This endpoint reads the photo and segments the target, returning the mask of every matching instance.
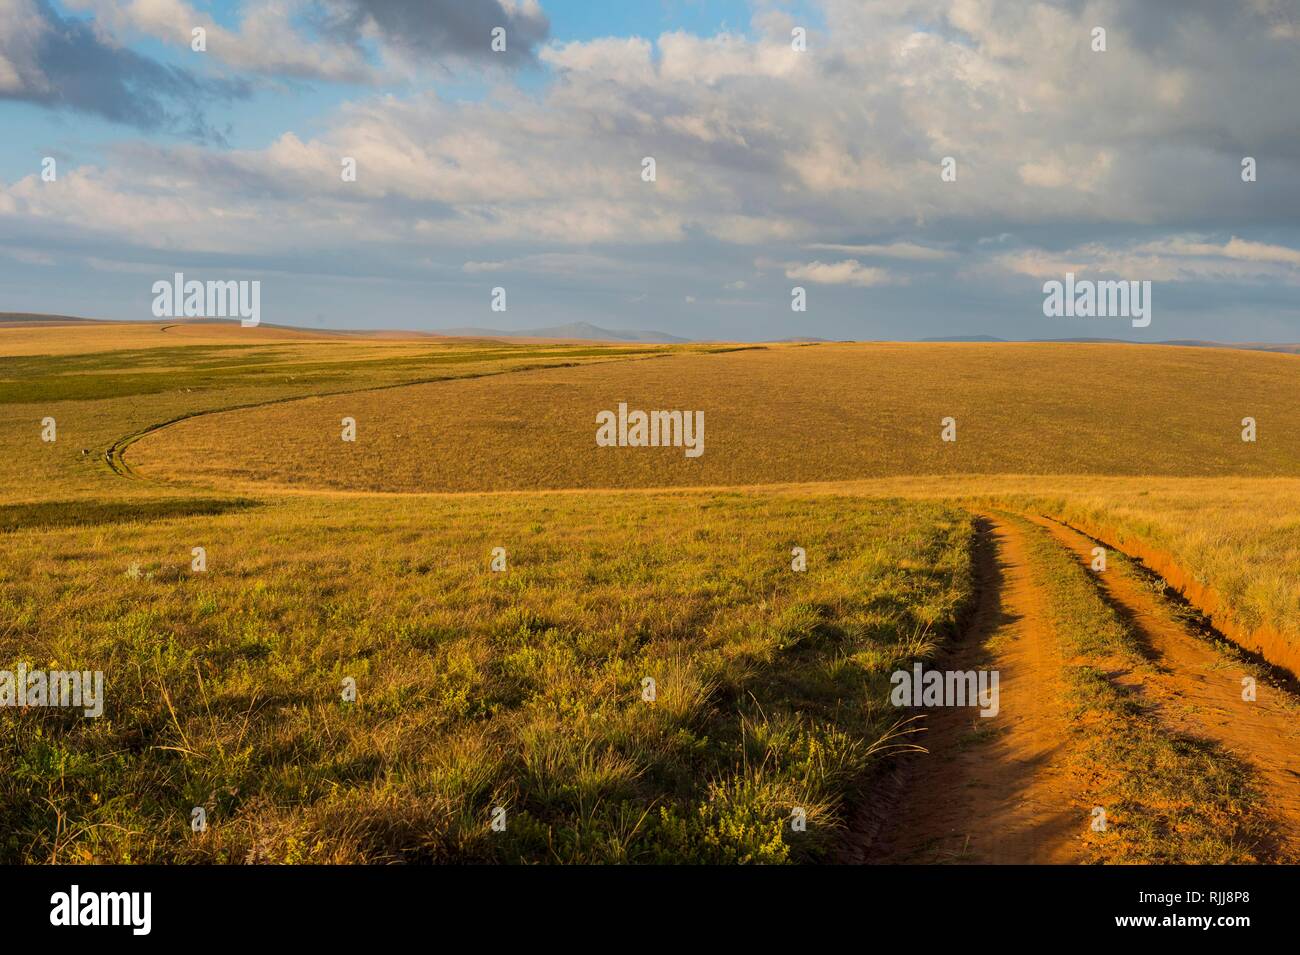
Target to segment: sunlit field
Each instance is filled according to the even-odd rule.
[[[822,481],[909,474],[1062,474],[1300,476],[1300,388],[1300,356],[1161,346],[1000,344],[855,344],[779,345],[626,364],[606,364],[335,396],[193,419],[140,440],[125,457],[141,475],[219,483],[407,492],[755,484]],[[633,452],[596,446],[596,415],[622,403],[632,410],[704,411],[706,453],[691,459],[678,447]],[[340,441],[340,421],[347,416],[357,421],[357,442]],[[1258,422],[1259,441],[1242,442],[1242,418]],[[941,441],[943,418],[954,418],[956,441]]]
[[[895,762],[925,742],[913,713],[889,704],[891,672],[940,657],[974,613],[981,514],[1054,516],[1141,558],[1205,606],[1218,630],[1259,656],[1241,665],[1300,663],[1300,453],[1298,356],[1221,350],[1089,345],[638,346],[342,336],[207,325],[0,328],[0,620],[0,667],[103,670],[107,696],[100,720],[52,707],[3,710],[0,859],[7,862],[681,862],[853,861],[863,823]],[[1089,789],[1075,795],[1084,861],[1248,862],[1280,858],[1272,811],[1234,752],[1185,737],[1105,681],[1116,670],[1148,671],[1133,634],[1041,532],[1029,526],[1030,558],[1057,608],[1055,624],[1073,655],[1066,681],[1080,726],[1065,747]],[[595,446],[596,414],[618,407],[705,411],[704,453]],[[1089,835],[1086,812],[1100,798],[1115,808],[1115,828]],[[1258,421],[1258,442],[1240,440],[1245,416]],[[357,441],[341,440],[342,418],[355,419]],[[942,418],[955,418],[956,441],[941,440]],[[205,809],[206,832],[191,829],[194,808]],[[57,439],[42,440],[44,418],[56,419]]]
[[[949,636],[969,588],[964,515],[945,506],[828,499],[814,511],[775,495],[699,497],[627,495],[593,498],[475,498],[408,501],[319,500],[181,509],[159,520],[109,514],[82,527],[25,526],[8,532],[0,601],[6,621],[2,660],[104,670],[108,701],[102,720],[48,710],[6,715],[3,854],[8,861],[777,861],[832,857],[848,811],[899,715],[886,703],[887,673]],[[808,813],[814,838],[785,843],[778,826],[796,805]],[[496,839],[486,824],[496,806],[506,807],[509,838]],[[190,811],[206,806],[211,829],[191,839]],[[808,548],[812,572],[791,573],[791,547]],[[191,573],[193,546],[206,547],[207,572]],[[356,703],[339,701],[346,677],[356,680]],[[491,551],[505,548],[505,571],[490,572]]]
[[[909,475],[927,480],[895,482],[875,493],[991,497],[1015,493],[1050,513],[1077,519],[1126,543],[1156,547],[1214,596],[1208,609],[1276,662],[1300,668],[1300,473],[1300,400],[1298,355],[1212,349],[1073,344],[775,345],[709,354],[676,354],[653,361],[596,365],[348,394],[197,417],[145,436],[123,454],[128,467],[142,477],[212,489],[299,489],[401,492],[795,484]],[[694,459],[673,446],[633,450],[595,446],[596,414],[623,403],[632,409],[705,410],[704,453]],[[340,424],[346,416],[356,421],[357,441],[342,442]],[[1243,418],[1254,419],[1258,439],[1242,441]],[[947,417],[954,420],[956,441],[941,440]]]

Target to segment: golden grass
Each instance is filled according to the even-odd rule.
[[[1249,650],[1300,676],[1300,478],[1205,478],[999,475],[983,476],[925,477],[820,485],[805,492],[944,499],[1007,506],[1064,520],[1124,551],[1139,557],[1209,616],[1215,627]]]
[[[766,484],[837,480],[904,474],[1038,474],[1300,475],[1300,356],[1169,347],[1044,344],[874,344],[795,346],[531,372],[500,380],[469,380],[318,399],[197,418],[150,435],[131,449],[126,459],[141,475],[225,486],[304,487],[407,492]],[[680,448],[600,448],[595,443],[596,414],[622,402],[632,409],[702,410],[705,415],[705,453],[688,459]],[[1241,418],[1255,417],[1261,438],[1253,444],[1241,441]],[[958,441],[940,441],[941,418],[957,419]],[[343,417],[358,421],[357,443],[340,441]]]
[[[231,326],[182,326],[97,324],[39,328],[0,328],[0,444],[10,452],[0,457],[0,500],[48,500],[57,495],[76,497],[107,495],[157,497],[168,489],[131,487],[104,466],[103,454],[123,437],[183,415],[297,397],[449,378],[490,375],[529,368],[645,358],[667,353],[664,345],[523,344],[449,339],[389,340],[339,336],[322,340],[279,339],[277,330]],[[41,442],[41,423],[46,416],[57,420],[58,441]]]
[[[882,345],[788,346],[709,355],[655,346],[656,360],[516,373],[507,378],[469,379],[302,401],[191,419],[147,436],[128,450],[126,459],[147,475],[205,483],[221,494],[283,487],[405,490],[790,483],[904,472],[910,476],[843,487],[855,494],[994,498],[1029,495],[1024,503],[1113,532],[1119,546],[1155,545],[1210,594],[1219,626],[1263,633],[1270,659],[1281,660],[1277,646],[1300,646],[1300,496],[1295,481],[1220,477],[1175,482],[1165,475],[1294,475],[1298,469],[1295,356],[1202,349],[1091,345]],[[643,357],[644,349],[356,339],[267,343],[281,330],[212,326],[106,325],[0,329],[0,348],[16,362],[39,341],[50,353],[90,352],[75,368],[52,366],[38,384],[55,389],[95,371],[114,383],[143,364],[138,345],[181,333],[194,338],[193,348],[166,347],[161,387],[150,378],[114,397],[0,405],[0,492],[7,501],[41,504],[62,499],[156,500],[192,495],[182,488],[121,480],[103,467],[102,454],[117,439],[178,415],[425,377],[482,375],[537,365]],[[596,449],[593,412],[623,399],[634,406],[706,409],[706,453],[693,461],[676,449]],[[958,418],[959,441],[953,446],[938,441],[938,419],[948,412]],[[1239,420],[1249,412],[1261,425],[1257,445],[1239,441]],[[59,420],[60,442],[39,442],[39,419],[48,413]],[[359,419],[358,443],[337,440],[344,411]],[[224,351],[203,351],[219,339]]]
[[[341,336],[307,330],[266,326],[243,328],[236,323],[114,322],[92,322],[61,325],[18,324],[0,327],[0,355],[54,355],[83,354],[134,349],[174,347],[179,344],[272,344],[310,341],[345,340]]]
[[[23,713],[0,740],[2,857],[11,860],[772,860],[823,858],[893,719],[881,680],[897,662],[927,655],[970,591],[965,502],[999,503],[1107,526],[1126,541],[1160,547],[1223,597],[1224,613],[1300,647],[1300,452],[1296,356],[1135,346],[997,345],[776,346],[730,353],[687,347],[274,337],[279,331],[187,328],[179,335],[145,325],[0,330],[0,603],[0,667],[17,662],[106,669],[112,718],[88,722],[50,711]],[[706,411],[705,455],[691,461],[678,449],[596,449],[594,413],[617,405]],[[123,438],[189,415],[129,446],[124,457],[147,481],[111,472],[102,455]],[[815,839],[791,843],[782,823],[793,799],[806,803]],[[485,814],[496,803],[511,806],[511,837],[493,841]],[[200,840],[185,829],[190,806],[210,806],[214,828]],[[336,700],[340,676],[357,675],[362,703],[349,710]],[[639,680],[653,670],[665,694],[654,708],[639,703]],[[789,572],[789,547],[810,543],[808,575]],[[507,546],[510,572],[488,573],[487,550]],[[190,547],[207,546],[211,571],[189,574]],[[958,443],[939,442],[939,418],[958,418]],[[1260,421],[1257,445],[1238,440],[1244,415]],[[59,442],[39,441],[42,416],[58,417]],[[338,440],[343,415],[358,419],[358,443]]]
[[[1300,358],[1290,355],[1187,348],[1101,345],[803,345],[534,372],[501,379],[464,380],[297,402],[193,419],[148,436],[129,450],[127,460],[142,475],[227,489],[320,489],[412,492],[511,489],[792,485],[908,475],[854,485],[852,493],[1009,500],[1114,533],[1116,546],[1161,548],[1200,588],[1191,587],[1219,626],[1275,663],[1300,671],[1300,442]],[[632,408],[705,410],[705,454],[692,460],[675,448],[600,448],[595,445],[595,413],[624,401]],[[951,414],[959,424],[956,444],[940,441],[940,419]],[[1258,442],[1241,441],[1241,419],[1249,415],[1259,423]],[[340,441],[340,418],[358,420],[357,443]]]

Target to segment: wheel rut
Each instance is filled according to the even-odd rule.
[[[918,863],[1069,864],[1083,861],[1088,812],[1078,779],[1069,771],[1066,758],[1070,727],[1064,709],[1063,661],[1044,592],[1033,575],[1023,528],[995,513],[977,516],[976,567],[979,602],[967,634],[933,665],[944,670],[996,670],[999,674],[999,710],[996,716],[982,717],[978,708],[943,707],[923,710],[926,730],[913,738],[929,751],[912,758],[899,783],[889,817],[863,856],[871,863]]]
[[[1243,699],[1247,669],[1188,629],[1171,612],[1168,602],[1132,575],[1113,568],[1096,576],[1100,591],[1139,636],[1154,665],[1154,672],[1141,678],[1141,693],[1155,706],[1161,720],[1172,729],[1214,741],[1253,768],[1253,782],[1264,795],[1264,805],[1279,831],[1278,861],[1300,862],[1300,701],[1284,687],[1264,680],[1255,681],[1255,700]],[[1089,566],[1097,542],[1064,524],[1042,517],[1032,519],[1047,530],[1061,546]]]

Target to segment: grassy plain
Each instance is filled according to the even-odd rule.
[[[943,505],[829,500],[814,511],[783,495],[476,496],[398,500],[194,492],[126,478],[108,469],[102,453],[121,437],[191,412],[391,379],[499,373],[538,363],[643,358],[659,349],[457,343],[271,343],[138,347],[139,329],[125,329],[128,348],[74,354],[65,341],[81,329],[53,330],[53,355],[4,358],[5,502],[0,508],[0,668],[103,669],[109,695],[104,719],[41,708],[3,711],[0,856],[5,861],[774,861],[825,858],[900,715],[885,703],[884,680],[899,661],[923,656],[952,629],[970,590],[965,513]],[[58,441],[40,441],[40,418],[57,417]],[[207,809],[208,832],[189,832],[192,807]],[[791,571],[793,546],[808,549],[810,572]],[[504,838],[487,826],[496,805],[508,812]],[[506,547],[507,571],[488,570],[492,547]],[[785,824],[798,807],[809,822],[801,839]],[[191,548],[206,548],[207,571],[191,572]],[[358,702],[341,702],[341,681],[356,679]],[[643,700],[645,677],[655,680],[655,701]]]
[[[103,455],[120,439],[163,422],[217,410],[315,395],[520,371],[531,368],[650,357],[666,353],[665,345],[601,346],[567,343],[508,343],[436,338],[386,339],[224,325],[100,324],[37,328],[0,327],[0,442],[13,451],[0,459],[0,487],[7,499],[47,502],[59,495],[74,497],[156,497],[169,495],[167,487],[143,488],[121,480],[103,465]],[[52,416],[58,425],[58,441],[40,442],[41,421]]]
[[[478,496],[460,500],[301,500],[138,521],[125,515],[82,527],[27,526],[7,532],[0,576],[0,666],[104,670],[109,704],[98,721],[57,709],[3,712],[0,857],[5,861],[774,861],[829,858],[848,810],[900,714],[886,703],[888,673],[949,635],[969,591],[966,515],[941,505],[828,498],[815,509],[779,495],[616,495],[587,499]],[[206,807],[210,829],[201,837],[187,831],[192,806]],[[494,806],[507,807],[508,831],[499,839],[487,826]],[[808,832],[799,837],[783,825],[797,806],[807,812]],[[790,570],[790,549],[797,544],[811,554],[808,573]],[[207,548],[207,573],[191,573],[192,546]],[[489,572],[490,551],[506,547],[507,571]],[[357,703],[340,702],[342,679],[357,683]],[[654,703],[642,699],[646,676],[657,684]]]
[[[539,370],[500,379],[473,379],[313,399],[194,418],[147,436],[129,449],[125,459],[139,474],[206,488],[421,492],[587,488],[747,486],[884,479],[855,486],[853,493],[1005,500],[1115,532],[1117,546],[1145,542],[1167,553],[1200,587],[1212,589],[1218,623],[1250,638],[1272,660],[1300,672],[1300,362],[1300,355],[1165,346],[982,344],[781,345],[639,362]],[[705,410],[705,454],[688,459],[680,448],[622,449],[595,446],[595,414],[625,401],[631,408]],[[339,440],[343,416],[357,420],[357,442]],[[942,418],[956,418],[957,442],[940,440]],[[1242,418],[1256,420],[1257,441],[1242,441]]]
[[[54,709],[3,712],[0,861],[682,861],[799,861],[835,858],[851,807],[860,800],[900,714],[886,703],[889,671],[929,653],[956,625],[971,596],[969,501],[1085,519],[1162,548],[1223,597],[1224,612],[1300,645],[1300,442],[1296,355],[1088,345],[641,346],[374,339],[216,326],[0,328],[0,665],[104,669],[109,692],[107,718],[88,721]],[[595,448],[594,414],[617,405],[706,411],[705,455]],[[191,807],[208,808],[208,833],[189,832]],[[1258,419],[1259,443],[1240,442],[1241,417]],[[504,839],[486,824],[499,804],[510,819]],[[795,806],[808,813],[808,831],[796,836],[787,824]],[[958,442],[939,441],[941,417],[958,419]],[[358,419],[357,443],[339,441],[342,416]],[[339,701],[343,677],[357,679],[358,703]],[[792,547],[808,549],[807,573],[790,570]],[[42,417],[57,418],[58,441],[40,441]],[[487,569],[495,546],[507,548],[507,572]],[[194,546],[207,549],[208,571],[190,572]],[[103,458],[114,447],[131,471],[118,474]],[[642,701],[642,678],[656,680],[657,701]],[[1229,858],[1204,842],[1200,858]]]
[[[1294,674],[1300,674],[1300,478],[1113,477],[1096,475],[978,475],[894,479],[824,485],[817,490],[851,494],[954,500],[1050,515],[1090,531],[1111,545],[1139,557],[1190,595],[1220,630]]]
[[[541,370],[500,380],[478,379],[344,395],[197,418],[152,435],[132,448],[127,459],[143,475],[267,486],[410,492],[739,485],[845,480],[897,475],[1032,474],[1300,476],[1300,356],[1174,347],[1052,344],[781,345],[636,363]],[[624,402],[632,409],[703,410],[706,453],[689,459],[680,447],[633,451],[595,446],[596,414]],[[347,415],[359,423],[356,444],[341,442],[339,422]],[[1261,435],[1255,444],[1241,441],[1242,418],[1255,417]],[[957,419],[957,442],[940,441],[944,417]]]

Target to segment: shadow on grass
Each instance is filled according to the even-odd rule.
[[[172,500],[131,502],[69,501],[59,501],[25,504],[0,505],[0,533],[30,528],[83,526],[154,521],[180,517],[212,516],[259,506],[258,502],[244,499],[184,498]]]

